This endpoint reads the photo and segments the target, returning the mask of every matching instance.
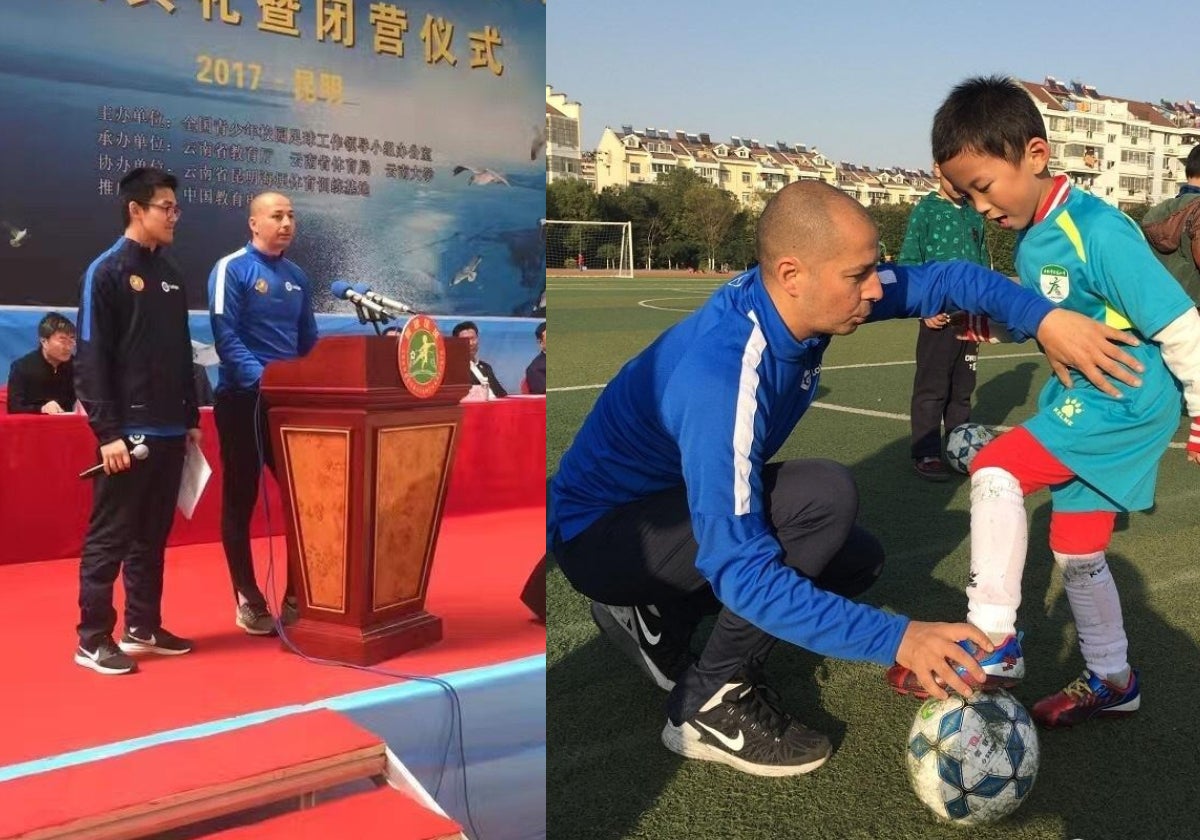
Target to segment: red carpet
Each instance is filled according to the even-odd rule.
[[[4,684],[0,694],[0,718],[5,724],[0,746],[0,766],[269,708],[307,702],[395,682],[390,678],[346,669],[314,665],[281,649],[277,639],[249,637],[234,625],[232,596],[221,546],[212,544],[168,549],[163,622],[173,632],[196,640],[196,651],[183,657],[141,657],[142,671],[128,676],[101,676],[74,664],[78,560],[63,560],[0,566],[0,610],[6,639]],[[544,510],[537,508],[444,519],[434,564],[426,609],[444,619],[444,640],[378,666],[418,674],[437,674],[545,653],[545,627],[534,622],[518,598],[524,580],[544,550]],[[285,550],[282,537],[274,539],[278,592],[282,590]],[[260,581],[264,580],[267,540],[254,543]]]

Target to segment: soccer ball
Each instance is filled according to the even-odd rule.
[[[967,474],[971,463],[975,456],[984,446],[996,437],[986,426],[975,423],[965,423],[954,428],[947,437],[946,450],[946,458],[950,466],[960,473]]]
[[[918,797],[940,818],[959,825],[974,825],[998,820],[1014,811],[1032,789],[1036,776],[1039,754],[1037,733],[1025,708],[1007,691],[977,693],[971,700],[953,694],[945,700],[929,699],[920,707],[909,734],[906,755],[911,782]]]

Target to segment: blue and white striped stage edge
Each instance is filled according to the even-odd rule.
[[[483,840],[523,840],[545,836],[545,734],[546,660],[543,654],[493,665],[436,676],[453,685],[461,701],[463,734],[472,818]],[[444,688],[428,682],[407,681],[296,705],[278,707],[12,765],[0,766],[0,782],[116,756],[159,744],[207,736],[322,707],[338,711],[383,738],[408,769],[451,817],[467,825],[456,731],[443,769],[443,756],[451,729],[452,700]]]

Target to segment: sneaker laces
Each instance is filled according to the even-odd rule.
[[[98,654],[101,659],[114,655],[119,655],[123,653],[110,635],[98,641],[96,648]]]
[[[1064,694],[1076,700],[1083,700],[1095,695],[1088,681],[1088,675],[1086,672],[1077,678],[1063,689]]]
[[[781,703],[781,698],[775,690],[764,684],[751,684],[734,703],[740,709],[739,720],[748,723],[752,729],[763,731],[779,739],[784,735],[791,723],[791,716],[783,712],[778,708]]]

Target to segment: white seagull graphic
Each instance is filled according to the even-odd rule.
[[[12,248],[20,247],[28,237],[28,229],[19,229],[7,222],[4,223],[9,232],[9,243]]]
[[[478,267],[482,259],[482,255],[477,255],[468,262],[468,263],[458,270],[453,279],[452,285],[457,285],[462,282],[474,282],[477,277]]]
[[[500,183],[507,186],[510,185],[505,176],[490,169],[482,169],[460,165],[453,168],[453,175],[457,176],[461,172],[468,171],[472,173],[468,183],[473,185],[478,184]]]

